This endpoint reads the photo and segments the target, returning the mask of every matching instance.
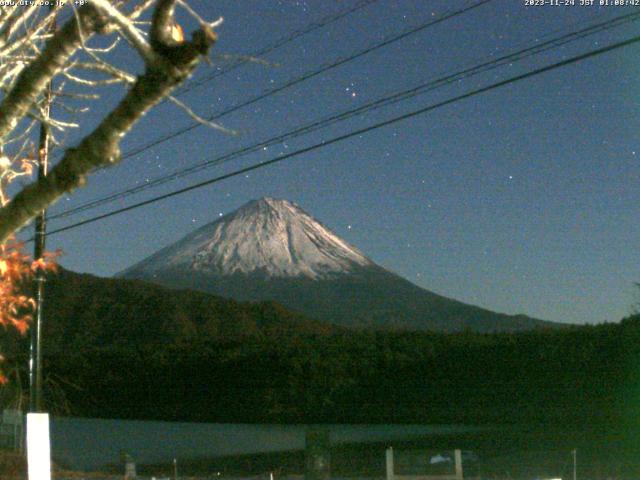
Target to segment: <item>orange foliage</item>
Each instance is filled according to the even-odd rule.
[[[24,287],[28,282],[32,281],[35,274],[40,271],[54,271],[58,268],[55,259],[60,253],[46,253],[42,258],[31,261],[28,255],[22,253],[23,243],[9,242],[0,246],[0,326],[6,328],[10,326],[15,328],[19,332],[24,335],[32,318],[32,314],[35,307],[35,300],[24,293]],[[7,382],[6,378],[0,371],[0,385]]]

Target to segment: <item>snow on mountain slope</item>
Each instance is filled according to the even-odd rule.
[[[214,222],[204,226],[121,273],[121,277],[144,280],[172,288],[196,290],[241,301],[274,301],[314,319],[352,328],[385,328],[415,330],[458,331],[470,328],[479,331],[509,331],[524,330],[550,324],[521,315],[504,315],[460,302],[421,288],[377,265],[294,204],[287,201],[264,198],[249,203]]]
[[[237,210],[191,233],[181,240],[126,270],[120,275],[127,276],[131,274],[151,276],[160,271],[173,270],[190,270],[195,272],[222,275],[238,273],[252,274],[258,273],[270,278],[277,277],[304,277],[312,279],[327,278],[340,273],[347,273],[358,267],[373,266],[373,262],[368,259],[358,250],[344,241],[297,206],[291,202],[269,198],[263,198],[248,203]]]

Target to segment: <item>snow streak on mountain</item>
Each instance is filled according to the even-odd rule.
[[[189,270],[201,273],[227,275],[238,273],[263,275],[270,278],[279,277],[304,277],[312,279],[322,279],[343,273],[348,273],[359,267],[374,266],[373,262],[368,259],[358,250],[344,241],[297,206],[291,202],[269,198],[263,198],[248,203],[239,209],[193,232],[177,242],[124,272],[135,271],[139,274],[150,276],[157,272],[167,270]]]

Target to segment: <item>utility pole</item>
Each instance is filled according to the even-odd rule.
[[[35,297],[36,307],[34,323],[31,328],[30,361],[30,412],[42,412],[42,363],[41,340],[43,313],[45,277],[45,272],[41,269],[37,270],[35,280]],[[40,127],[40,133],[38,155],[38,180],[47,175],[48,166],[49,142],[49,127],[43,123]],[[34,260],[41,258],[45,252],[46,234],[46,211],[42,210],[36,217],[35,224]],[[50,94],[50,89],[48,89],[45,109],[48,117]]]
[[[577,480],[577,449],[573,449],[572,451],[573,459],[573,480]]]
[[[173,459],[174,473],[174,480],[178,480],[178,476],[177,459],[175,458]]]
[[[42,396],[42,361],[41,342],[44,296],[44,287],[46,279],[45,271],[38,269],[35,279],[35,298],[36,306],[34,323],[31,328],[29,369],[30,393],[29,412],[39,412],[43,411]],[[52,85],[50,81],[45,90],[45,96],[43,104],[43,121],[40,126],[38,149],[38,169],[37,176],[40,181],[47,175],[50,143],[50,129],[46,122],[50,116],[52,97]],[[40,259],[45,252],[46,236],[46,210],[42,210],[35,218],[34,253],[34,260]],[[56,30],[55,18],[49,30]],[[51,1],[51,10],[56,9]]]
[[[29,412],[26,416],[26,446],[28,474],[29,480],[51,480],[51,448],[49,424],[49,415],[43,412],[42,389],[42,363],[41,340],[45,274],[42,269],[37,269],[35,283],[35,318],[30,330],[29,381],[30,385]],[[47,122],[50,116],[52,97],[52,85],[50,80],[46,87],[42,107],[42,120],[40,126],[37,157],[38,163],[38,180],[42,179],[47,175],[50,143],[50,130]],[[34,260],[42,259],[45,249],[46,223],[46,211],[42,210],[35,219],[34,254]],[[54,17],[48,31],[55,31],[56,25]],[[50,2],[50,11],[55,9],[54,2]]]

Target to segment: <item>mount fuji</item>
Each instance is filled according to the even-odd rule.
[[[515,331],[557,325],[522,315],[505,315],[450,299],[421,288],[378,265],[293,203],[268,197],[250,202],[214,222],[202,227],[122,272],[118,276],[131,279],[139,279],[174,288],[188,288],[245,301],[273,300],[313,318],[349,327],[363,328],[456,331],[467,329],[478,331]]]

